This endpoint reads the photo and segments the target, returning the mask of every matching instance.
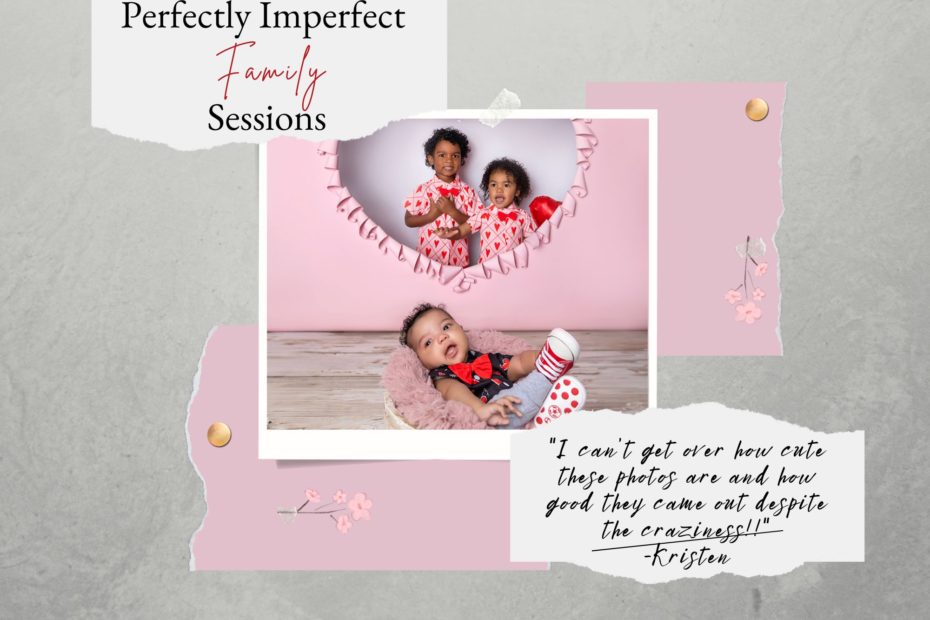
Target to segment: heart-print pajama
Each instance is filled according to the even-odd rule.
[[[480,251],[479,262],[483,262],[502,252],[512,250],[524,241],[526,237],[534,232],[535,226],[531,217],[526,211],[513,206],[503,209],[493,207],[482,208],[469,218],[468,223],[474,233],[478,234],[480,238]]]
[[[457,209],[470,218],[481,205],[475,191],[458,177],[451,183],[446,183],[434,177],[417,187],[404,203],[404,208],[413,215],[425,215],[430,209],[430,199],[435,201],[444,195],[452,198]],[[452,218],[444,213],[433,222],[419,228],[418,241],[418,252],[441,263],[456,266],[467,267],[469,263],[468,240],[464,239],[453,241],[439,237],[435,234],[436,228],[447,228],[459,226]]]

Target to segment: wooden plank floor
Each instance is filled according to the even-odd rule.
[[[383,404],[383,389],[378,385],[389,355],[398,344],[395,332],[272,332],[268,336],[268,426],[272,429],[386,429]],[[647,333],[643,331],[572,331],[582,346],[581,358],[571,372],[585,383],[588,394],[586,410],[609,408],[622,411],[637,411],[647,407]],[[543,342],[547,332],[511,332],[535,345]]]

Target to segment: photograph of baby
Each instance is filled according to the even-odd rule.
[[[512,354],[496,352],[482,353],[473,349],[471,339],[446,309],[426,303],[418,306],[404,321],[399,341],[414,352],[417,360],[427,371],[432,385],[445,401],[462,403],[471,409],[478,422],[494,427],[515,429],[549,422],[551,417],[555,418],[582,409],[585,399],[584,388],[576,378],[566,375],[581,352],[579,344],[571,334],[559,328],[550,333],[541,349],[531,349]],[[418,384],[405,385],[404,366],[410,366],[411,356],[401,352],[393,357],[384,374],[384,386],[398,395],[397,401],[410,402],[405,407],[411,416],[419,403],[405,390],[417,390]],[[426,421],[434,417],[427,410],[415,416]],[[427,392],[424,403],[431,401]],[[466,412],[463,421],[469,420]],[[515,343],[517,349],[525,348]]]
[[[280,138],[267,146],[266,317],[266,430],[519,430],[600,409],[629,412],[645,409],[648,400],[649,230],[650,119],[633,116],[583,119],[551,113],[520,113],[497,124],[466,117],[398,121],[362,139],[321,144]]]

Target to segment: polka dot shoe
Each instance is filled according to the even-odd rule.
[[[555,421],[560,417],[582,409],[584,405],[586,396],[585,388],[579,380],[572,376],[564,376],[556,382],[539,411],[535,419],[537,426]]]

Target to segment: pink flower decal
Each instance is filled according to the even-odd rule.
[[[348,508],[351,513],[352,519],[357,521],[362,519],[366,520],[370,520],[370,514],[369,510],[372,505],[372,501],[368,499],[365,493],[357,493],[354,497],[348,504]]]
[[[762,313],[761,309],[756,306],[752,301],[744,305],[739,305],[735,308],[737,312],[734,320],[740,321],[744,321],[748,324],[752,324],[761,317]]]
[[[742,261],[742,281],[727,291],[723,298],[733,306],[745,299],[747,303],[736,306],[735,320],[751,325],[761,317],[763,312],[762,307],[766,292],[755,284],[754,277],[760,277],[767,273],[768,263],[761,261],[766,249],[764,241],[760,238],[753,240],[751,236],[747,235],[744,242],[736,246],[736,251]]]
[[[332,519],[338,531],[344,535],[355,526],[355,522],[361,520],[370,520],[371,516],[370,510],[373,503],[364,492],[355,493],[353,499],[347,502],[349,495],[342,489],[338,489],[332,496],[332,501],[321,505],[321,495],[316,489],[306,489],[304,493],[306,499],[300,506],[291,508],[278,508],[277,513],[279,518],[286,523],[291,523],[299,517],[322,517]]]

